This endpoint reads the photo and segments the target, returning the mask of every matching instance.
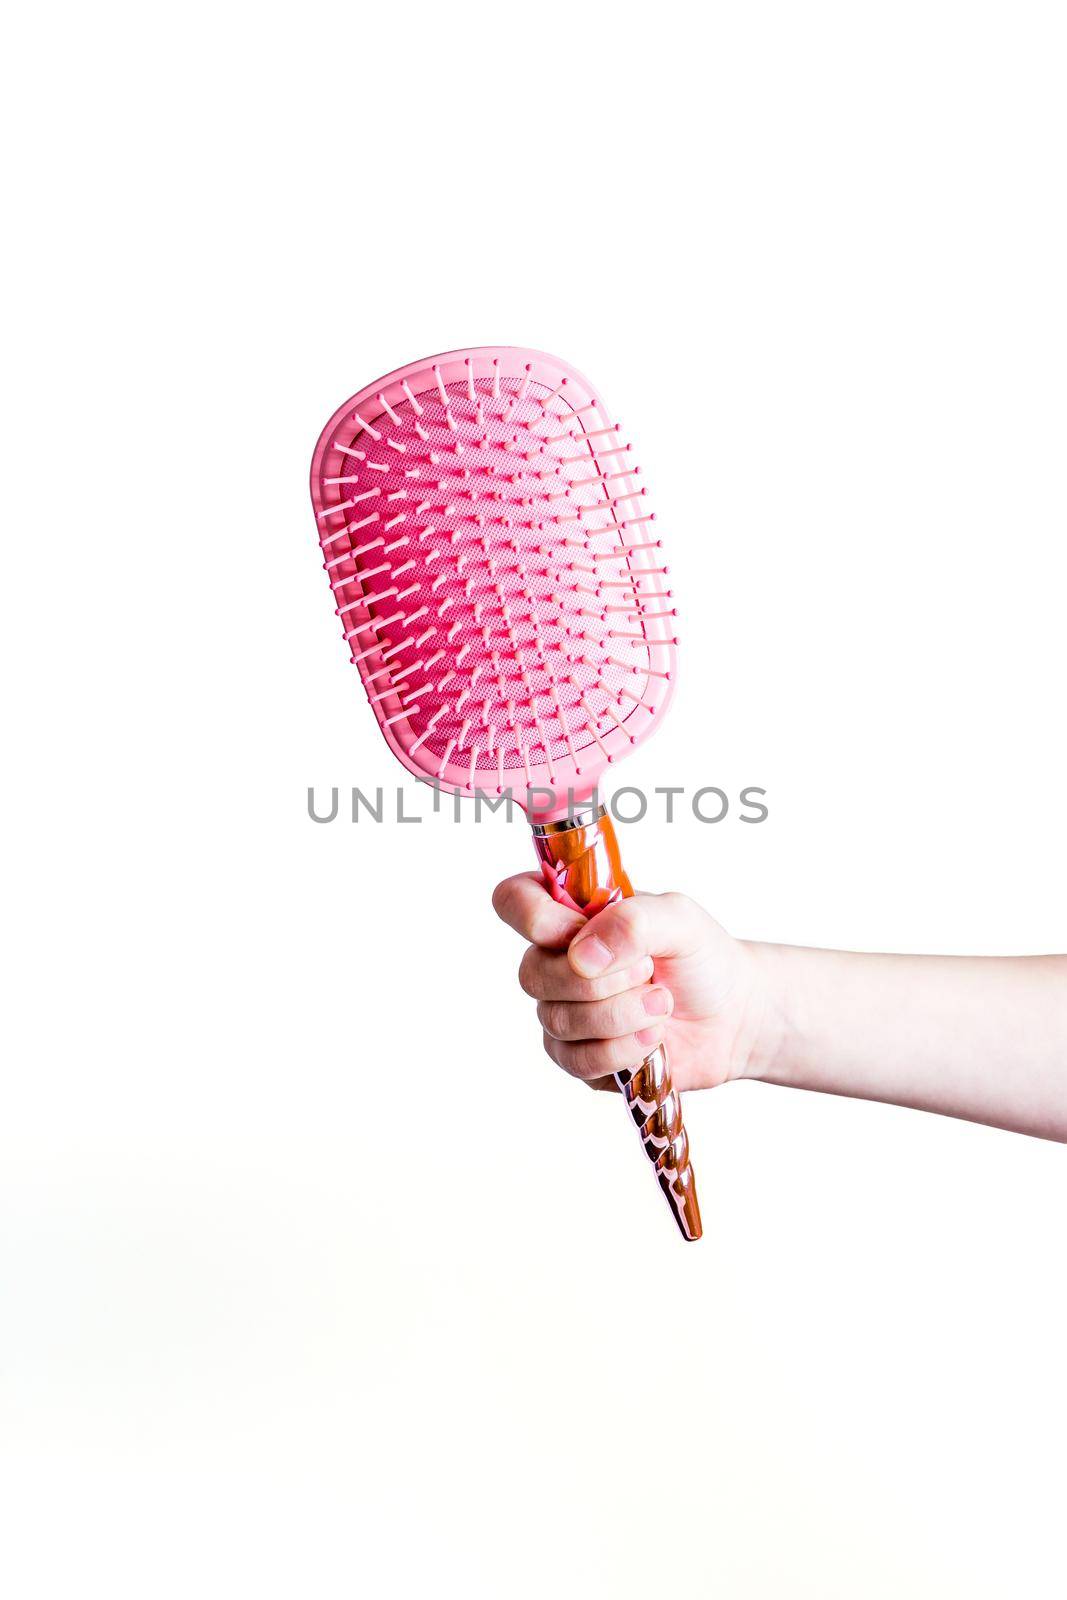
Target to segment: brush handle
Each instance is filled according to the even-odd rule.
[[[697,1241],[702,1235],[700,1212],[679,1094],[674,1091],[665,1048],[661,1044],[636,1066],[614,1075],[684,1239]],[[622,866],[614,826],[604,807],[598,805],[567,820],[534,826],[534,842],[546,885],[556,901],[591,917],[605,907],[634,893]]]

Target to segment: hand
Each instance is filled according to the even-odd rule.
[[[589,919],[554,902],[538,874],[523,874],[503,881],[493,894],[497,914],[531,942],[519,968],[521,986],[537,1000],[546,1051],[564,1070],[598,1088],[613,1088],[613,1072],[636,1066],[658,1042],[665,1042],[676,1088],[712,1087],[743,1075],[778,1084],[911,1106],[1067,1142],[1067,955],[1001,958],[881,955],[737,942],[695,903],[681,894],[639,895],[615,903]]]
[[[614,1088],[613,1072],[636,1066],[658,1043],[665,1042],[676,1088],[712,1087],[756,1070],[766,1052],[774,1011],[758,949],[735,940],[693,901],[680,894],[636,895],[606,908],[590,920],[554,902],[538,874],[515,875],[499,884],[492,899],[498,915],[531,943],[519,967],[519,983],[536,1001],[547,1053],[562,1069],[598,1088]]]

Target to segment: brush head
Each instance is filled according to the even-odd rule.
[[[512,793],[539,821],[564,814],[591,796],[606,768],[649,733],[667,704],[675,676],[675,613],[661,547],[630,447],[589,382],[559,359],[526,349],[484,348],[459,351],[407,365],[359,392],[330,419],[315,449],[310,485],[324,562],[351,655],[389,745],[412,774],[457,792]]]

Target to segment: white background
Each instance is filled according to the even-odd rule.
[[[1065,41],[1060,7],[1028,5],[572,6],[49,6],[7,25],[7,579],[4,583],[6,1032],[0,1113],[0,1582],[9,1597],[438,1596],[1011,1597],[1063,1595],[1067,1164],[1061,1147],[917,1114],[745,1084],[688,1099],[707,1233],[698,1249],[678,1242],[619,1106],[554,1072],[514,973],[521,950],[490,912],[491,885],[530,860],[524,825],[313,826],[305,789],[402,782],[348,665],[317,552],[305,478],[318,429],[347,394],[403,361],[464,344],[516,342],[555,351],[587,371],[628,426],[654,492],[683,610],[682,683],[667,726],[628,766],[627,782],[766,786],[772,813],[764,826],[645,823],[623,835],[630,871],[643,887],[688,889],[738,935],[863,948],[1007,953],[1067,949],[1064,805]]]

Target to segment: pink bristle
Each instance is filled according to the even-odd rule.
[[[357,409],[353,414],[353,419],[361,430],[367,433],[373,441],[377,442],[382,438],[382,434],[363,418]]]

